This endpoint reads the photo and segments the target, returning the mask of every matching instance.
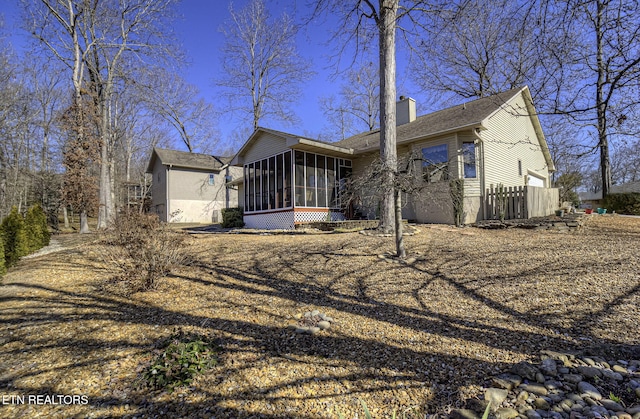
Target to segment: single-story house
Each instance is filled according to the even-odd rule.
[[[146,171],[152,175],[151,197],[152,195],[151,211],[156,213],[162,221],[169,222],[215,223],[222,221],[221,208],[238,207],[238,187],[229,186],[231,182],[242,176],[242,169],[228,165],[232,157],[218,157],[205,154],[193,153],[164,149],[155,147],[152,152]]]
[[[582,203],[582,207],[587,208],[594,208],[602,206],[604,203],[602,196],[602,191],[592,192],[588,192],[584,191],[578,193],[580,200]],[[640,193],[640,181],[634,181],[616,185],[611,185],[609,194],[628,193]]]
[[[530,186],[545,189],[550,188],[550,172],[555,170],[547,144],[530,95],[526,86],[417,117],[415,99],[401,98],[397,105],[397,141],[398,155],[421,155],[418,181],[426,183],[425,192],[406,197],[403,217],[423,223],[454,223],[448,191],[449,179],[464,179],[465,222],[470,223],[485,219],[485,196],[490,185],[501,184],[506,187]],[[257,128],[229,164],[243,168],[243,181],[239,193],[239,203],[244,209],[244,221],[249,228],[294,228],[295,224],[314,221],[343,220],[354,212],[345,210],[341,192],[349,183],[349,176],[358,176],[379,154],[380,130],[368,131],[338,142],[328,143],[266,128]],[[356,211],[370,218],[375,217],[376,205],[369,202]],[[545,214],[529,214],[533,216],[550,214],[558,206],[557,201],[536,206]],[[428,193],[431,186],[441,193]]]

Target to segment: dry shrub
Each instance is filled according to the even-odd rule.
[[[165,223],[161,223],[155,215],[140,214],[131,210],[118,215],[109,229],[105,238],[107,246],[104,256],[107,263],[120,272],[117,278],[127,282],[127,288],[133,292],[154,288],[158,280],[169,274],[171,270],[186,263],[188,259],[186,249],[185,234],[171,230]]]

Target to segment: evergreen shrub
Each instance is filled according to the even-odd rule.
[[[222,216],[223,220],[221,226],[224,228],[239,228],[245,226],[243,219],[243,209],[239,207],[234,208],[230,208],[222,209]]]
[[[7,268],[15,265],[21,257],[27,255],[29,252],[29,244],[23,216],[18,211],[15,205],[8,216],[3,219],[1,224],[2,236],[4,242],[5,264]]]

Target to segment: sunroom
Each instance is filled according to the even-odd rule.
[[[352,150],[309,139],[292,136],[281,132],[259,128],[234,159],[234,164],[242,164],[244,179],[240,194],[246,227],[266,229],[292,229],[298,224],[307,222],[331,220],[336,221],[345,219],[340,193],[352,171],[352,162],[350,158]]]

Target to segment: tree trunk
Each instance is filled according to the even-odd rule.
[[[90,231],[88,223],[88,219],[86,211],[82,211],[80,214],[80,228],[79,233],[82,234],[90,233]]]
[[[406,258],[406,250],[404,244],[403,237],[402,214],[402,200],[400,190],[397,186],[394,190],[395,199],[394,200],[395,222],[396,255],[397,257],[402,259]]]
[[[398,0],[380,0],[379,17],[377,22],[379,33],[380,89],[380,154],[382,162],[382,184],[384,193],[380,210],[380,221],[379,228],[382,232],[389,233],[395,229],[394,216],[394,180],[397,169],[396,126],[396,68],[395,45],[396,18],[398,6]]]
[[[597,48],[596,56],[598,76],[596,86],[596,101],[597,117],[598,143],[600,154],[600,162],[602,189],[602,198],[604,199],[609,193],[611,181],[611,172],[608,141],[607,134],[607,122],[606,115],[607,109],[607,104],[604,99],[604,86],[607,81],[607,70],[606,65],[603,59],[603,45],[604,29],[602,20],[605,6],[601,1],[596,1],[597,11],[595,25]]]
[[[64,225],[65,229],[69,229],[69,222],[68,213],[66,205],[63,207],[63,211]]]

